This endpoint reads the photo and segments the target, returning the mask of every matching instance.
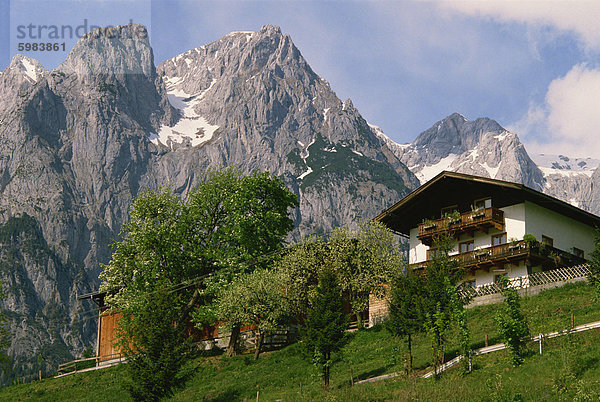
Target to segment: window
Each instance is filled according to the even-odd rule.
[[[573,248],[573,254],[579,258],[584,259],[584,251],[578,248],[574,247]]]
[[[552,247],[553,247],[553,239],[547,236],[543,235],[542,236],[542,244]]]
[[[492,238],[492,246],[495,246],[508,243],[507,242],[507,234],[505,233],[500,233],[502,234],[493,235]]]
[[[427,260],[432,260],[436,258],[442,257],[444,255],[443,252],[440,251],[436,249],[428,249],[427,252]]]
[[[475,288],[476,286],[476,282],[473,278],[473,280],[466,280],[463,284],[465,288]]]
[[[475,209],[479,209],[490,208],[492,207],[492,202],[491,198],[487,198],[483,199],[475,200],[474,205]]]
[[[458,211],[458,207],[457,205],[453,205],[451,206],[445,207],[441,209],[441,217],[444,217],[454,212],[454,211]]]
[[[459,252],[461,253],[465,253],[470,252],[474,250],[474,243],[472,240],[470,241],[463,242],[459,244]]]
[[[504,278],[507,277],[507,274],[497,274],[499,275],[494,275],[494,283],[499,283],[503,277]]]

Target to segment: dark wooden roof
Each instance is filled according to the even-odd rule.
[[[104,307],[105,303],[104,302],[105,297],[107,293],[106,291],[99,291],[91,293],[82,295],[81,295],[77,297],[77,300],[84,300],[89,299],[91,300],[100,307]]]
[[[432,179],[412,192],[389,208],[383,211],[373,219],[383,223],[391,229],[401,234],[408,235],[411,228],[417,227],[425,218],[435,219],[440,217],[440,209],[447,206],[457,205],[461,212],[469,211],[474,200],[491,197],[493,206],[499,208],[521,203],[528,201],[576,220],[593,227],[600,227],[600,217],[555,198],[547,195],[521,184],[454,172],[443,171]]]

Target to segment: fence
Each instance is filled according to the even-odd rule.
[[[71,361],[66,363],[60,364],[57,371],[59,376],[83,370],[89,369],[95,367],[103,366],[104,361],[112,362],[115,361],[121,362],[125,360],[121,353],[116,353],[116,354],[86,358],[79,359]]]
[[[552,270],[539,272],[519,277],[508,278],[509,286],[518,289],[541,285],[574,279],[586,277],[590,274],[590,269],[588,263],[570,267],[563,267]],[[500,293],[502,289],[498,283],[493,283],[476,287],[461,286],[458,291],[460,297],[466,298],[470,298]]]

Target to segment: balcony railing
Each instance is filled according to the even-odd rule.
[[[502,244],[459,254],[451,255],[448,257],[458,262],[459,266],[467,269],[476,268],[488,268],[491,266],[499,266],[524,259],[531,259],[534,263],[549,267],[570,264],[581,264],[585,263],[585,259],[551,246],[538,243],[531,243],[522,241]],[[424,261],[426,262],[408,265],[414,269],[424,267],[432,261]]]
[[[504,230],[504,220],[503,211],[497,208],[491,207],[487,208],[463,213],[455,219],[451,217],[447,217],[431,221],[425,222],[419,225],[417,238],[423,243],[430,246],[435,237],[445,233],[457,234],[479,230],[486,231],[493,226],[499,230]]]

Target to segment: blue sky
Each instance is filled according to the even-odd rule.
[[[572,156],[600,156],[600,18],[600,1],[410,1],[406,0],[370,1],[267,1],[87,0],[83,1],[37,0],[0,0],[0,70],[6,68],[20,43],[18,25],[83,25],[114,25],[134,21],[148,25],[157,63],[190,49],[213,41],[233,30],[255,31],[265,24],[279,25],[292,39],[314,70],[328,81],[342,100],[350,98],[368,121],[379,126],[398,143],[410,142],[421,132],[451,113],[458,112],[470,119],[489,116],[520,136],[529,152],[563,153]],[[67,52],[24,53],[41,61],[46,68],[55,68],[65,57],[74,40],[66,40]]]

